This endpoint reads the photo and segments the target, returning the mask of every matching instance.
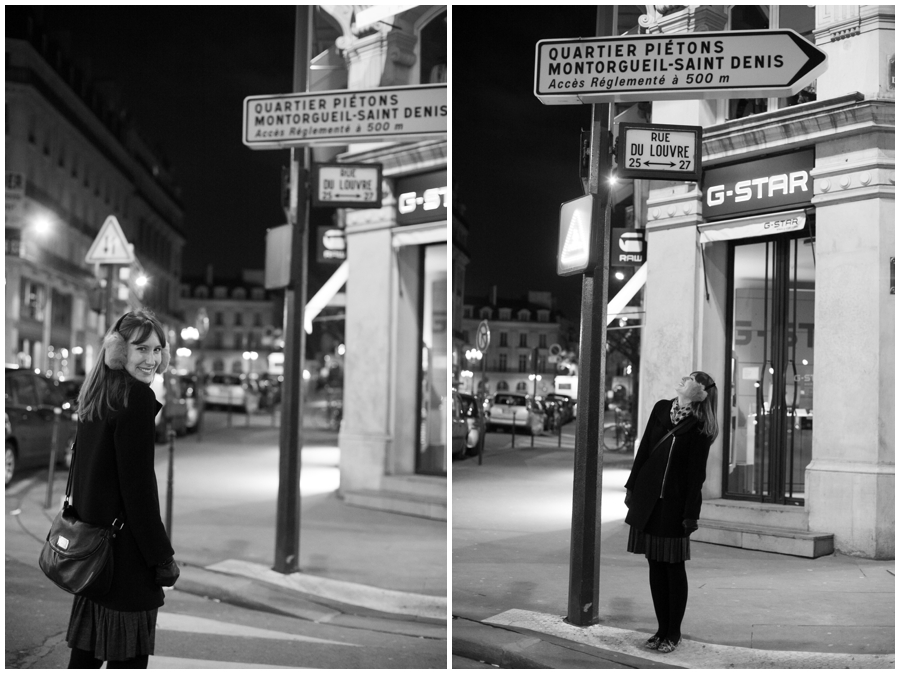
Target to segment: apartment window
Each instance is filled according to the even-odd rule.
[[[218,311],[216,312],[215,313],[215,320],[214,325],[219,326],[223,326],[224,324],[224,317],[223,312]]]
[[[528,309],[524,309],[518,312],[518,320],[525,322],[530,321],[531,313]]]
[[[539,337],[539,347],[542,348],[547,348],[547,335],[545,334],[540,334]]]
[[[507,321],[511,319],[511,309],[505,308],[501,308],[499,311],[499,320],[503,320]]]
[[[520,373],[524,373],[528,372],[528,362],[529,358],[528,354],[519,354],[518,361],[518,365],[519,365],[518,369]]]
[[[506,332],[500,332],[500,342],[499,346],[503,347],[507,347],[508,345],[508,333]]]
[[[520,333],[519,338],[519,347],[528,347],[528,334],[523,332],[524,333]]]
[[[239,311],[235,313],[234,321],[234,325],[237,326],[242,326],[243,321],[242,320],[242,315]]]
[[[501,372],[506,372],[508,367],[507,360],[507,354],[499,354],[499,361],[498,370]]]
[[[424,84],[441,83],[447,83],[447,13],[446,9],[435,16],[425,25],[420,29],[420,83]]]

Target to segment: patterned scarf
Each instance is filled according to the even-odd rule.
[[[690,405],[684,407],[680,407],[677,397],[673,402],[670,412],[670,419],[674,426],[693,413]]]

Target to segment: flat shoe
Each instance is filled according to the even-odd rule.
[[[644,647],[648,649],[656,650],[660,644],[661,638],[655,635],[651,637],[644,643]]]
[[[674,642],[668,639],[664,639],[659,642],[657,650],[663,653],[670,653],[674,651],[680,642],[680,638],[678,641]]]

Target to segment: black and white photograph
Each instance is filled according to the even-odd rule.
[[[485,662],[508,668],[892,668],[894,664],[894,104],[893,7],[823,5],[454,6],[452,110],[454,400],[460,421],[452,471],[452,644],[454,668]]]
[[[147,6],[6,5],[6,23],[6,584],[6,668],[337,669],[447,669],[448,643],[446,413],[448,387],[448,6],[245,5]]]

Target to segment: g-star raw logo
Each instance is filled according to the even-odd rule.
[[[626,232],[621,235],[618,242],[619,248],[626,253],[641,253],[643,250],[643,240],[640,233]]]
[[[733,203],[740,203],[754,199],[772,198],[779,192],[785,196],[793,193],[798,190],[809,192],[809,174],[806,170],[736,182],[733,190],[726,190],[724,185],[712,186],[707,189],[706,202],[708,206],[718,206],[725,203],[726,197],[733,197]]]

